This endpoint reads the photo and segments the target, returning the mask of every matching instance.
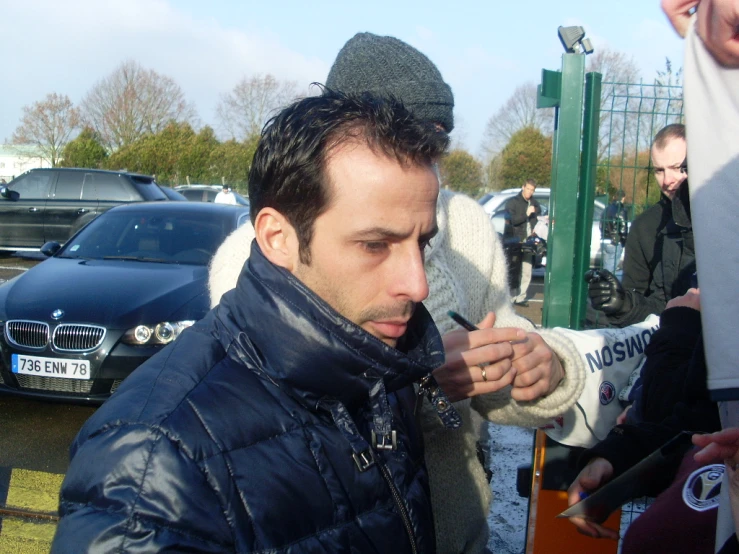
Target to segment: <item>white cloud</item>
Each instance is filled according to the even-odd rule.
[[[431,42],[435,39],[435,35],[433,31],[427,27],[421,26],[416,26],[415,30],[416,34],[421,41],[426,42]]]
[[[71,0],[61,3],[54,0],[34,0],[10,3],[2,0],[0,8],[4,15],[0,30],[5,45],[13,44],[14,55],[6,57],[6,68],[0,76],[4,106],[0,112],[0,141],[10,135],[18,122],[22,106],[37,101],[50,92],[64,93],[78,103],[94,83],[108,75],[124,60],[133,59],[143,66],[173,78],[183,89],[188,99],[196,104],[203,123],[214,125],[214,109],[220,95],[230,90],[243,76],[269,72],[279,79],[298,81],[300,91],[308,92],[308,84],[326,76],[330,62],[306,56],[287,47],[275,36],[254,30],[228,28],[213,19],[197,20],[167,0],[128,0],[120,2],[89,0]]]

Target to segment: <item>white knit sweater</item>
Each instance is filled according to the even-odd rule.
[[[555,331],[539,329],[540,333],[562,362],[567,376],[552,394],[533,402],[518,403],[510,397],[510,388],[455,403],[463,419],[462,429],[445,430],[434,412],[426,402],[422,421],[438,551],[443,554],[464,552],[475,553],[483,551],[488,539],[487,517],[492,493],[476,455],[479,423],[473,420],[473,410],[489,421],[500,424],[533,427],[541,425],[564,412],[576,402],[584,385],[584,366],[572,342]],[[517,315],[512,308],[508,290],[506,262],[501,244],[487,215],[475,201],[465,196],[441,190],[437,208],[438,234],[432,241],[425,261],[430,293],[425,303],[442,335],[458,327],[447,315],[447,310],[455,310],[474,322],[481,321],[489,311],[496,312],[495,327],[517,327],[533,331],[531,322]],[[252,226],[247,224],[231,234],[219,249],[211,263],[209,282],[212,306],[217,304],[223,294],[234,287],[249,252],[254,233]]]

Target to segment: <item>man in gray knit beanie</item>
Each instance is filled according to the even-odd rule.
[[[454,127],[453,109],[454,99],[450,86],[444,81],[438,69],[429,58],[413,47],[396,38],[388,36],[380,36],[365,32],[357,34],[349,40],[339,52],[325,83],[328,88],[349,94],[354,93],[370,92],[383,96],[392,96],[402,101],[407,108],[419,119],[439,123],[448,134]]]

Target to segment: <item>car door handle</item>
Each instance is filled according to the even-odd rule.
[[[27,210],[30,212],[37,212],[39,211],[38,208],[34,207],[31,207]]]
[[[87,213],[89,210],[84,208],[80,208],[82,209],[77,210],[77,214],[80,215]]]

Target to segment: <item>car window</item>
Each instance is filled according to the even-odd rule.
[[[60,171],[58,177],[54,195],[54,198],[58,200],[78,200],[81,198],[83,179],[84,175],[80,172],[68,171]]]
[[[185,196],[189,201],[203,201],[203,190],[185,189],[178,191]]]
[[[86,173],[84,178],[82,199],[89,200],[97,199],[102,201],[129,202],[137,199],[133,195],[127,183],[116,174],[96,173]]]
[[[35,171],[19,177],[8,184],[8,188],[17,192],[21,200],[31,200],[44,199],[48,198],[50,185],[55,172],[47,171]]]
[[[223,218],[185,213],[181,214],[163,215],[151,212],[125,211],[121,212],[107,212],[90,223],[64,247],[58,256],[69,258],[104,259],[114,259],[182,264],[207,265],[218,247],[233,229],[233,220],[225,213]]]
[[[218,192],[208,189],[205,191],[206,195],[206,201],[209,202],[214,202],[215,198],[218,193]]]
[[[167,198],[166,194],[162,191],[154,179],[151,177],[136,175],[129,175],[128,179],[144,200],[150,201],[157,200],[166,200]]]

